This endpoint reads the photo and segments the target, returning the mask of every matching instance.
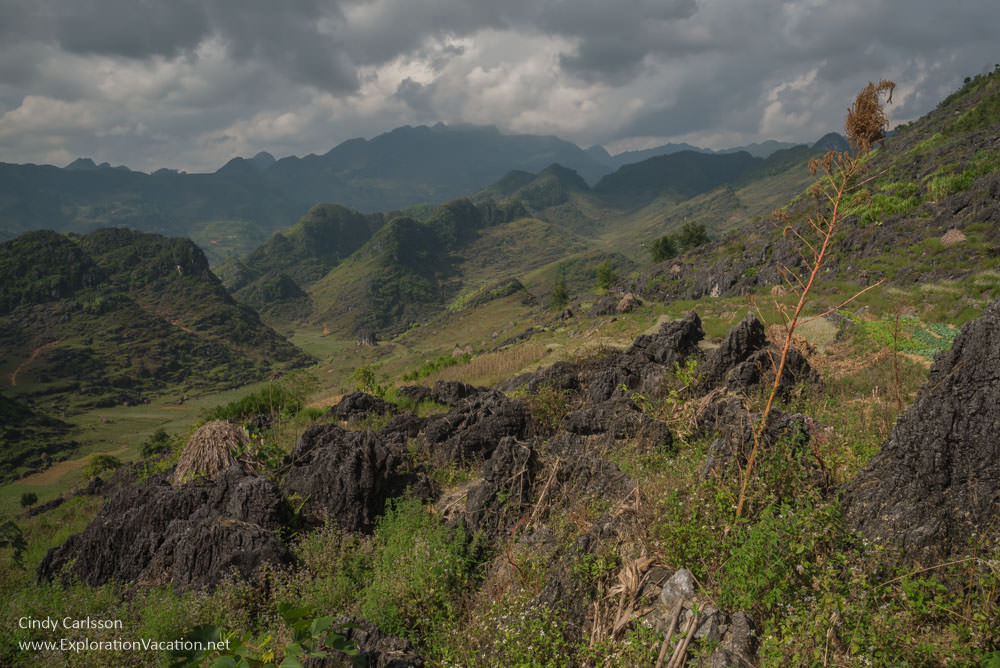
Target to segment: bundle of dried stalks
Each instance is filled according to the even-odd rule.
[[[249,444],[249,438],[244,428],[224,420],[215,420],[205,424],[194,433],[186,445],[180,457],[171,480],[172,484],[179,485],[199,476],[211,477],[237,463],[237,453]]]

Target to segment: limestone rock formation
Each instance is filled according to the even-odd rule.
[[[198,480],[174,489],[162,479],[121,489],[108,500],[95,519],[82,533],[71,536],[62,546],[51,549],[39,565],[38,573],[41,578],[51,579],[61,574],[78,578],[87,585],[98,586],[114,581],[157,585],[170,583],[179,589],[210,589],[233,571],[244,577],[252,577],[264,563],[286,564],[292,560],[291,554],[276,533],[290,519],[291,510],[276,486],[266,479],[246,474],[238,467],[232,467],[212,480]]]
[[[1000,536],[1000,401],[1000,299],[991,304],[979,318],[965,325],[950,350],[938,354],[925,384],[870,464],[846,487],[844,500],[847,523],[866,538],[898,547],[909,560],[930,561],[969,548],[970,541],[995,540]]]
[[[291,456],[292,463],[283,483],[284,492],[301,498],[304,512],[318,519],[325,516],[348,531],[372,531],[388,500],[402,495],[410,487],[418,494],[429,494],[429,485],[423,477],[406,472],[401,454],[388,446],[373,431],[350,431],[328,424],[311,426],[301,436]]]

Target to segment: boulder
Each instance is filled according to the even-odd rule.
[[[396,406],[376,396],[361,392],[354,392],[344,396],[341,400],[326,413],[326,417],[341,420],[350,421],[363,420],[370,414],[379,415],[394,414],[398,410]]]
[[[307,514],[318,520],[325,516],[346,530],[366,532],[373,530],[377,519],[383,514],[387,500],[403,495],[410,487],[412,494],[429,497],[432,489],[424,476],[406,471],[402,455],[388,446],[373,431],[350,431],[328,424],[309,427],[301,436],[291,456],[291,465],[282,486],[286,494],[297,496]]]
[[[499,442],[506,436],[521,439],[528,437],[531,430],[531,416],[524,402],[508,398],[500,391],[488,390],[468,399],[447,414],[430,420],[424,430],[422,435],[430,450],[434,459],[441,463],[463,463],[487,460]]]
[[[700,371],[702,388],[710,389],[723,384],[727,374],[730,370],[748,360],[752,355],[765,347],[767,342],[764,326],[752,313],[747,313],[743,320],[729,330],[720,346],[708,355]]]
[[[439,380],[432,386],[430,397],[435,402],[453,407],[459,406],[464,400],[486,391],[486,388],[473,386],[468,384],[456,381],[445,381]]]
[[[468,490],[466,500],[465,523],[472,531],[483,531],[494,537],[512,521],[520,517],[530,504],[535,478],[540,465],[534,446],[506,436],[499,443],[484,468],[483,479]]]
[[[364,664],[370,668],[422,668],[425,664],[410,642],[402,638],[383,631],[367,620],[351,616],[343,616],[337,618],[331,627],[332,630],[342,629],[342,634],[350,641],[354,643],[364,660]],[[354,666],[348,656],[334,650],[328,650],[327,656],[307,659],[303,664],[306,668],[349,668]]]
[[[868,539],[900,548],[905,559],[929,563],[970,548],[970,541],[997,540],[1000,511],[1000,369],[1000,300],[993,302],[979,318],[964,325],[950,350],[938,353],[925,384],[872,461],[845,487],[844,500],[845,517],[850,527]]]
[[[111,496],[92,523],[82,533],[73,535],[61,546],[50,550],[38,567],[39,578],[51,579],[60,574],[77,578],[90,586],[100,586],[109,582],[136,582],[153,585],[172,584],[178,589],[211,589],[233,571],[246,578],[253,577],[265,563],[288,564],[293,557],[276,532],[291,519],[291,509],[276,486],[264,478],[248,475],[238,467],[232,467],[212,480],[201,479],[173,489],[162,477],[150,482],[121,489]]]
[[[773,385],[775,373],[781,357],[780,349],[767,340],[764,326],[754,314],[748,312],[742,321],[730,329],[720,346],[708,354],[700,372],[699,389],[704,392],[721,386],[731,393],[747,394],[762,387],[768,389]],[[795,385],[805,382],[818,383],[819,377],[802,354],[792,346],[787,352],[778,393],[785,398]]]
[[[673,437],[667,425],[644,414],[632,400],[625,398],[613,399],[572,412],[567,415],[562,424],[563,429],[568,432],[581,435],[590,435],[605,434],[616,440],[635,440],[648,449],[663,450],[673,448]]]
[[[641,335],[636,338],[627,353],[631,357],[639,357],[651,362],[672,367],[674,363],[681,363],[689,356],[698,352],[698,344],[704,336],[700,319],[695,311],[691,311],[682,320],[664,322],[657,333],[650,335]]]

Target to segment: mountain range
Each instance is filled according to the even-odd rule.
[[[536,172],[555,162],[573,170],[591,184],[628,161],[676,151],[678,144],[612,157],[604,151],[584,150],[572,143],[553,136],[503,134],[494,127],[446,124],[430,126],[404,126],[373,138],[347,140],[324,154],[276,159],[266,152],[250,158],[234,158],[214,173],[192,174],[163,169],[147,174],[81,157],[63,168],[43,165],[0,164],[0,240],[34,229],[84,233],[106,226],[120,226],[172,236],[188,236],[201,246],[213,264],[229,256],[245,254],[321,202],[333,202],[361,212],[386,212],[422,203],[437,203],[477,192],[512,170]]]

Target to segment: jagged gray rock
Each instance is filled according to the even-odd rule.
[[[699,390],[704,391],[723,386],[728,392],[746,394],[761,387],[769,388],[773,385],[776,369],[780,362],[781,354],[779,348],[768,341],[763,324],[753,313],[747,313],[742,321],[730,329],[720,346],[708,354],[700,372]],[[789,347],[777,394],[785,398],[795,385],[806,382],[819,383],[819,377],[802,354],[795,347]]]
[[[616,440],[629,439],[637,441],[639,445],[648,449],[667,450],[673,448],[673,437],[667,425],[644,414],[632,400],[619,397],[569,413],[563,421],[562,428],[569,433],[583,435],[594,435],[605,434]]]
[[[747,360],[755,353],[767,346],[767,340],[763,324],[751,313],[747,313],[743,320],[729,330],[720,346],[711,352],[700,370],[702,387],[706,389],[717,387],[723,383],[729,371]]]
[[[1000,300],[993,302],[979,318],[965,325],[949,350],[938,354],[925,384],[878,453],[859,475],[847,485],[844,496],[845,516],[849,526],[867,538],[899,548],[908,560],[931,561],[970,548],[970,542],[997,540],[1000,515],[1000,329]]]
[[[370,622],[362,618],[351,616],[343,616],[335,619],[331,629],[343,629],[342,633],[349,640],[354,642],[369,668],[422,668],[425,664],[410,642],[397,636],[383,631]],[[354,665],[345,654],[330,650],[325,657],[308,659],[304,663],[305,668],[348,668]]]
[[[434,459],[440,462],[451,462],[462,463],[487,460],[499,442],[506,436],[523,439],[531,435],[531,415],[523,401],[511,399],[497,390],[488,390],[463,401],[460,405],[445,415],[430,420],[424,430],[422,437],[428,445]]]
[[[511,437],[503,437],[484,467],[483,478],[479,483],[470,488],[467,494],[465,518],[466,525],[473,531],[483,531],[493,537],[512,519],[519,517],[531,500],[535,478],[540,466],[536,450],[530,443],[520,442]]]
[[[334,406],[327,412],[326,416],[340,420],[361,420],[372,414],[377,415],[394,414],[398,410],[396,406],[376,396],[360,392],[354,392],[346,395]]]
[[[349,531],[371,531],[379,517],[384,513],[386,501],[404,494],[408,488],[416,496],[431,496],[431,487],[424,476],[406,471],[402,456],[383,442],[373,431],[348,431],[330,424],[312,426],[302,434],[291,456],[292,463],[282,486],[284,491],[301,499],[304,512],[318,519],[328,516],[330,520]]]
[[[291,554],[276,532],[290,520],[291,511],[284,497],[273,483],[265,479],[247,474],[235,465],[212,480],[198,480],[178,488],[171,487],[163,478],[119,490],[108,500],[95,519],[82,533],[73,535],[61,546],[50,550],[38,567],[39,578],[52,579],[61,573],[97,587],[112,581],[158,585],[170,583],[179,589],[211,589],[234,570],[244,577],[252,577],[264,563],[286,564],[292,560]]]

